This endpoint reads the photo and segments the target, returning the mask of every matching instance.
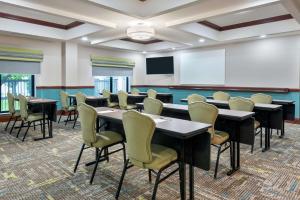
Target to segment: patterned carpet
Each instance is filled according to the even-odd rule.
[[[10,135],[3,130],[5,124],[0,124],[0,199],[47,199],[51,200],[66,199],[113,199],[123,166],[122,153],[118,152],[110,157],[110,163],[102,162],[99,166],[92,186],[88,183],[93,167],[86,167],[83,163],[94,160],[94,150],[86,150],[83,154],[77,173],[73,175],[73,167],[81,146],[81,139],[79,127],[73,130],[70,123],[66,128],[63,124],[54,124],[54,138],[41,141],[33,141],[33,137],[40,136],[38,131],[31,130],[28,137],[24,143],[14,137],[16,133]],[[253,155],[250,152],[250,146],[242,146],[241,159],[241,170],[230,177],[226,176],[229,166],[229,153],[225,152],[221,157],[218,180],[213,180],[213,168],[208,172],[195,168],[195,199],[239,199],[243,200],[262,199],[300,199],[300,190],[299,186],[300,176],[300,125],[287,124],[286,138],[280,140],[275,133],[271,143],[271,150],[263,154],[256,144]],[[147,171],[131,168],[126,175],[120,199],[150,199],[153,186],[147,179]],[[159,185],[157,199],[179,199],[179,184],[178,173]],[[212,166],[214,166],[215,155],[216,151],[212,150]]]

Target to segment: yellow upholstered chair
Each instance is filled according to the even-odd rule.
[[[11,115],[9,120],[7,124],[6,123],[5,131],[6,131],[10,123],[13,119],[15,119],[13,124],[10,130],[10,134],[11,134],[17,121],[20,117],[20,112],[15,110],[15,99],[14,95],[8,92],[7,94],[8,102],[8,108],[10,115]]]
[[[125,147],[122,136],[118,133],[111,131],[102,131],[96,135],[96,130],[95,128],[96,124],[97,114],[96,110],[92,107],[82,102],[78,108],[79,115],[81,119],[81,131],[83,142],[77,161],[74,168],[74,173],[76,172],[78,165],[80,161],[83,150],[89,148],[95,148],[96,152],[96,162],[91,164],[95,164],[93,172],[90,180],[90,184],[92,184],[97,168],[98,164],[101,160],[103,158],[115,152],[123,150],[124,164],[126,159]],[[108,148],[118,144],[121,144],[123,147],[110,153],[108,151]]]
[[[251,96],[251,100],[255,103],[270,104],[272,104],[273,98],[272,100],[272,96],[261,93],[256,93],[258,94],[254,94]]]
[[[134,109],[136,108],[136,105],[128,105],[127,102],[128,97],[128,93],[121,90],[121,91],[118,92],[118,97],[120,110],[121,109],[127,110]]]
[[[231,110],[235,110],[251,112],[253,111],[255,105],[253,101],[242,97],[234,97],[229,100],[229,106]],[[260,145],[262,148],[262,129],[260,126],[260,122],[256,120],[255,119],[254,124],[255,136],[259,134],[260,132]],[[251,147],[251,153],[253,153],[254,144],[254,140],[253,143],[253,145]]]
[[[157,174],[152,196],[152,199],[155,199],[158,185],[160,181],[160,177],[162,172],[163,171],[172,165],[177,162],[177,152],[170,148],[160,145],[155,144],[151,144],[152,139],[155,129],[155,123],[153,119],[136,111],[132,110],[123,114],[123,125],[126,137],[127,145],[127,152],[128,158],[126,161],[120,181],[118,189],[116,195],[117,200],[119,196],[125,174],[127,169],[133,166],[139,167],[139,168],[151,170],[149,174],[153,171],[159,171],[155,173]],[[178,168],[166,176],[167,177],[174,173]],[[131,166],[128,166],[130,161]]]
[[[189,104],[199,101],[206,102],[206,98],[204,96],[196,94],[192,94],[187,97],[188,101],[188,105]]]
[[[135,95],[139,95],[140,91],[138,89],[134,88],[131,90],[131,94]]]
[[[218,177],[217,176],[219,162],[220,154],[222,153],[230,147],[230,145],[226,146],[229,141],[229,134],[225,132],[221,131],[218,131],[214,129],[215,122],[217,118],[218,114],[218,109],[216,106],[203,102],[197,101],[199,102],[192,103],[188,105],[189,114],[192,121],[193,121],[210,124],[213,126],[208,130],[211,135],[211,144],[216,147],[217,147],[218,151],[217,154],[217,158],[215,168],[214,178]],[[222,150],[222,148],[224,144],[226,144],[224,148]]]
[[[116,102],[111,102],[111,95],[110,91],[104,89],[102,92],[102,94],[104,98],[107,98],[107,106],[113,108],[113,107],[117,107],[118,105],[118,103]]]
[[[221,91],[217,91],[219,92],[215,92],[213,95],[213,99],[215,100],[228,101],[229,101],[230,97],[231,96],[227,93]]]
[[[147,92],[147,96],[150,98],[156,99],[157,93],[155,90],[151,89],[150,88]]]
[[[58,122],[59,124],[62,116],[63,115],[68,114],[67,118],[65,122],[65,126],[69,121],[72,121],[72,115],[74,115],[74,119],[75,119],[76,113],[76,106],[73,106],[69,105],[68,100],[69,96],[67,92],[61,91],[60,94],[60,98],[62,107],[60,116]]]
[[[80,106],[82,104],[86,102],[86,95],[80,92],[76,94],[76,98],[77,110],[77,114],[74,121],[73,128],[75,128],[75,126],[78,120],[79,115],[78,113],[78,109]]]
[[[163,108],[163,104],[160,100],[151,98],[145,98],[144,101],[144,112],[148,114],[159,115],[161,114]]]
[[[30,128],[32,124],[35,126],[35,122],[40,122],[41,128],[42,131],[42,126],[43,114],[41,113],[29,113],[28,110],[28,102],[26,97],[20,94],[19,93],[18,99],[19,97],[20,109],[20,116],[22,121],[18,132],[16,137],[18,138],[19,135],[21,130],[23,127],[27,127],[26,131],[24,134],[22,141],[24,141]],[[48,117],[46,114],[46,118],[48,126],[49,126]]]

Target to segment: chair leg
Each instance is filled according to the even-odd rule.
[[[148,169],[148,174],[149,182],[152,183],[152,176],[151,171],[152,170]]]
[[[74,129],[77,122],[78,116],[78,114],[74,120],[73,129]]]
[[[32,123],[28,122],[28,126],[22,140],[23,143],[25,139],[29,130],[31,124]]]
[[[62,115],[64,114],[64,110],[62,110],[62,111],[59,118],[58,123],[59,125]]]
[[[74,174],[76,171],[81,158],[85,145],[86,144],[83,144],[80,151],[79,155],[74,168]]]
[[[13,117],[13,115],[11,115],[7,124],[6,123],[5,131],[6,131]]]
[[[67,118],[65,122],[65,126],[66,126],[68,122],[70,117],[71,117],[70,112],[68,112],[68,114]]]
[[[116,192],[115,198],[118,199],[121,189],[123,182],[127,169],[127,167],[129,163],[129,159],[127,159],[124,165],[123,172],[122,173],[118,187],[117,194]]]
[[[251,144],[251,154],[253,154],[254,147],[254,143],[252,146]]]
[[[262,131],[263,131],[261,127],[260,134],[260,146],[262,149]]]
[[[18,117],[16,117],[12,126],[10,130],[10,134],[11,134],[18,119]]]
[[[152,200],[155,200],[156,199],[156,195],[158,186],[160,180],[160,176],[162,172],[162,170],[159,170],[159,172],[157,174],[154,187],[152,195]]]
[[[35,122],[33,122],[34,128],[34,130],[36,130],[36,126]]]
[[[220,155],[221,151],[221,146],[222,145],[218,146],[217,158],[215,168],[214,178],[216,179],[217,177],[218,168]]]
[[[126,162],[126,152],[125,145],[126,144],[122,143],[123,149],[123,159],[124,165]]]
[[[94,183],[93,182],[94,177],[98,166],[99,162],[103,149],[103,147],[100,151],[100,153],[98,153],[96,161],[92,175],[90,180],[90,184]],[[96,151],[98,151],[97,149]]]
[[[24,121],[22,120],[20,127],[16,136],[17,139],[21,130],[24,125]]]

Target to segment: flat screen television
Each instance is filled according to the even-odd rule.
[[[162,57],[146,58],[146,73],[149,74],[174,74],[174,63],[173,56],[169,56],[171,57]]]

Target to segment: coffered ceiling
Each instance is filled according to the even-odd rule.
[[[300,0],[228,0],[224,1],[214,0],[100,0],[0,0],[0,33],[8,33],[48,39],[71,41],[95,47],[107,47],[141,52],[145,51],[149,52],[166,51],[199,47],[246,40],[260,39],[261,34],[267,37],[274,37],[282,35],[300,34]],[[145,41],[138,41],[130,39],[126,34],[126,29],[133,24],[141,21],[155,28],[155,37]],[[82,41],[84,35],[88,40]]]

